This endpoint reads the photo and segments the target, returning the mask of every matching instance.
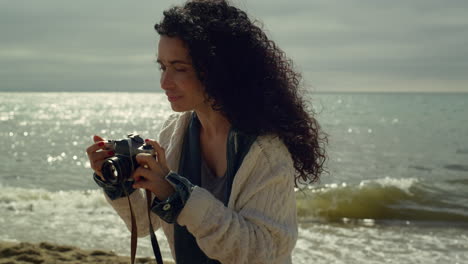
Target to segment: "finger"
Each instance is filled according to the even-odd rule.
[[[95,171],[95,174],[98,175],[98,176],[101,180],[105,182],[106,181],[103,175],[100,171]]]
[[[96,143],[90,146],[85,150],[90,158],[91,154],[100,150],[111,150],[113,149],[112,144],[102,141],[98,142],[96,142]]]
[[[142,167],[139,167],[132,173],[131,178],[133,178],[134,179],[136,183],[143,181],[155,181],[157,177],[151,170],[146,169]]]
[[[108,158],[113,156],[114,155],[110,153],[106,153],[106,156],[97,159],[92,162],[91,163],[91,167],[93,170],[101,172],[102,166],[102,164],[104,164]]]
[[[90,146],[86,149],[86,151],[89,157],[91,153],[93,153],[101,149],[104,149],[106,144],[104,143],[106,142],[100,141],[102,142],[97,142],[94,144]]]
[[[88,156],[90,162],[90,166],[98,175],[102,176],[101,171],[102,165],[105,160],[110,157],[115,155],[116,154],[112,151],[100,151],[96,152],[89,153]]]
[[[94,135],[93,138],[94,142],[97,143],[95,142],[105,141],[105,139],[97,135]]]
[[[164,166],[168,165],[167,164],[166,160],[165,151],[160,145],[157,141],[149,140],[150,139],[146,140],[146,144],[150,144],[153,148],[157,154],[158,162],[162,164]]]
[[[151,170],[159,172],[161,170],[159,165],[156,160],[153,156],[147,153],[141,153],[136,155],[136,159],[137,163],[141,166],[147,165],[149,168]]]
[[[100,152],[95,152],[91,154],[89,158],[92,163],[98,162],[98,161],[106,159],[115,155],[115,152],[113,151],[98,151]]]
[[[102,172],[102,166],[106,160],[107,159],[103,159],[98,161],[97,161],[93,163],[91,163],[91,167],[95,172],[101,174],[102,176],[101,170]]]

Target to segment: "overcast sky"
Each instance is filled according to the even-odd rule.
[[[464,0],[305,0],[232,0],[235,4],[262,22],[269,35],[294,61],[297,67],[303,74],[306,86],[315,91],[452,91],[468,92],[468,1]],[[158,38],[152,26],[162,18],[162,11],[182,0],[142,0],[138,1],[118,0],[85,0],[75,1],[53,0],[0,0],[0,91],[160,91],[158,70],[154,62]]]

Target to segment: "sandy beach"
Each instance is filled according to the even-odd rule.
[[[69,264],[74,263],[80,263],[84,264],[89,263],[101,263],[126,264],[130,263],[130,257],[126,256],[119,256],[114,252],[98,250],[83,250],[79,248],[70,246],[60,245],[44,242],[38,244],[24,243],[0,242],[0,264],[27,264],[32,263],[37,264],[58,263],[56,264],[65,263]],[[136,263],[155,263],[155,260],[151,258],[137,258]],[[164,260],[164,264],[174,264],[173,260]]]

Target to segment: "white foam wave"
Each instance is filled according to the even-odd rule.
[[[382,178],[373,180],[364,180],[360,182],[359,187],[361,188],[373,186],[377,185],[381,187],[394,187],[399,189],[403,191],[407,194],[412,195],[410,188],[412,187],[420,181],[416,178],[396,178],[384,177],[386,178]]]
[[[52,192],[42,189],[28,189],[12,187],[3,187],[0,193],[0,208],[9,208],[9,210],[15,209],[20,210],[25,208],[35,208],[36,210],[49,211],[53,211],[58,210],[62,211],[74,210],[82,208],[92,209],[105,208],[109,207],[101,190],[71,191],[62,191]]]
[[[118,254],[129,255],[129,233],[126,226],[117,214],[107,202],[101,190],[71,191],[61,191],[53,192],[42,189],[29,189],[9,187],[3,187],[0,193],[0,221],[2,228],[0,235],[0,240],[9,240],[35,242],[47,241],[56,243],[72,245],[84,248],[99,248],[116,251]],[[139,254],[151,256],[151,247],[148,239],[140,239]],[[164,257],[169,257],[169,247],[162,241],[161,245]],[[158,237],[163,236],[162,231],[158,231]]]
[[[355,184],[345,182],[337,183],[333,183],[325,184],[319,187],[310,185],[305,188],[314,193],[321,193],[343,189],[347,188],[348,189],[350,188],[363,189],[375,187],[384,188],[394,187],[404,192],[409,195],[412,195],[410,189],[420,182],[418,178],[394,178],[387,177],[383,178],[368,180],[364,180],[358,183],[359,184],[353,183]],[[296,189],[297,192],[301,189]]]

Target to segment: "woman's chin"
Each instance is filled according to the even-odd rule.
[[[185,112],[190,110],[192,109],[188,109],[187,107],[178,106],[178,105],[171,104],[171,107],[174,112]]]

